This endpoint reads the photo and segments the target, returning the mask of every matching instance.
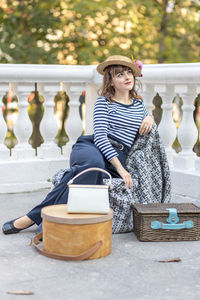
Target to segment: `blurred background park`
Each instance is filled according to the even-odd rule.
[[[200,52],[200,0],[194,0],[110,0],[20,0],[0,0],[0,63],[25,64],[43,64],[86,65],[97,64],[111,55],[119,54],[142,60],[144,64],[192,63],[199,62]],[[44,98],[37,92],[37,84],[35,84],[35,90],[30,93],[28,111],[33,127],[33,132],[29,141],[35,150],[43,141],[39,128],[44,110],[43,104]],[[8,127],[5,143],[11,150],[17,142],[13,129],[18,113],[17,98],[11,90],[3,97],[3,115]],[[66,144],[68,140],[64,125],[69,111],[69,98],[65,92],[59,92],[55,98],[55,115],[59,129],[55,140],[60,147]],[[182,99],[177,95],[173,100],[173,118],[177,128],[181,125],[182,113]],[[162,115],[162,100],[157,94],[153,100],[153,114],[158,125]],[[194,102],[194,119],[199,133],[200,129],[200,96],[198,95]],[[84,131],[84,107],[85,93],[80,94],[80,115],[83,121],[83,133]],[[193,150],[200,156],[199,134]],[[178,152],[182,150],[177,138],[172,146]]]

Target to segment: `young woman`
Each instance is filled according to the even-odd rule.
[[[101,96],[97,98],[94,109],[94,115],[93,119],[94,125],[94,135],[88,136],[81,136],[73,146],[70,158],[70,168],[64,174],[60,182],[46,197],[42,203],[35,207],[26,215],[17,219],[6,222],[2,227],[2,231],[6,234],[16,233],[31,226],[36,223],[38,226],[42,222],[41,215],[41,210],[44,206],[67,203],[68,193],[67,182],[74,176],[84,170],[91,167],[97,167],[105,169],[114,177],[121,177],[124,181],[127,187],[130,188],[132,183],[132,177],[126,169],[125,163],[128,152],[138,132],[142,135],[148,134],[151,130],[154,121],[152,117],[148,115],[143,102],[138,95],[136,89],[137,82],[136,77],[141,76],[141,69],[139,60],[134,62],[127,57],[117,55],[109,57],[105,62],[99,64],[97,68],[98,72],[103,75],[103,82],[101,90]],[[75,183],[84,184],[103,184],[103,173],[96,172],[88,172],[76,179]]]

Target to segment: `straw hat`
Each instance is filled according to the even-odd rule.
[[[125,56],[115,55],[107,58],[104,62],[100,63],[97,67],[97,71],[102,75],[104,75],[105,71],[105,68],[111,65],[120,65],[130,67],[128,68],[132,69],[134,76],[139,76],[141,75],[141,71],[136,62],[134,62],[129,58]]]

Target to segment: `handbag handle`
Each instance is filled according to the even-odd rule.
[[[89,171],[100,171],[108,175],[109,177],[109,181],[108,185],[111,185],[111,182],[112,178],[110,174],[105,170],[100,168],[90,168],[86,169],[81,172],[71,179],[68,183],[68,184],[72,184],[74,180],[80,176],[81,175]]]
[[[78,255],[73,256],[71,255],[56,254],[52,253],[46,251],[41,249],[38,245],[40,242],[42,238],[43,233],[41,232],[35,236],[31,241],[30,245],[33,245],[39,253],[43,255],[51,258],[63,260],[68,261],[79,261],[87,259],[91,256],[101,247],[103,243],[102,240],[100,240],[93,246],[87,250]]]

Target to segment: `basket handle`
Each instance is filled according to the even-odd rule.
[[[183,229],[190,229],[194,227],[194,224],[192,220],[188,220],[183,222],[184,223],[177,223],[179,222],[179,218],[177,213],[177,209],[175,208],[167,208],[166,210],[170,211],[169,212],[169,217],[167,218],[167,222],[169,223],[164,223],[156,220],[151,222],[151,228],[154,229],[172,229],[176,230]]]
[[[108,175],[109,177],[109,181],[108,185],[111,185],[111,182],[112,178],[110,174],[105,170],[100,168],[89,168],[87,169],[86,169],[81,172],[72,178],[68,183],[68,185],[73,183],[73,181],[81,175],[89,171],[100,171]]]
[[[43,255],[51,258],[63,260],[68,261],[79,261],[88,259],[91,256],[101,247],[103,243],[102,240],[100,240],[93,246],[87,250],[78,255],[73,256],[69,255],[57,254],[51,253],[41,249],[38,245],[42,239],[43,233],[41,232],[35,236],[31,241],[30,245],[33,245],[39,253]]]

